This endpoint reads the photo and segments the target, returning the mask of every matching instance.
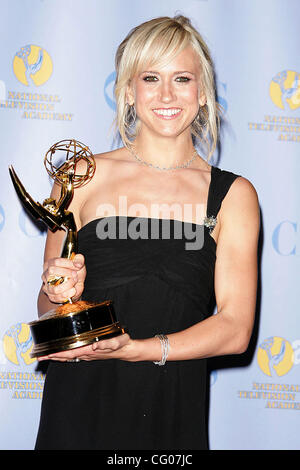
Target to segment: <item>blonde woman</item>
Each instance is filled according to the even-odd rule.
[[[116,77],[117,124],[124,146],[117,150],[96,156],[97,170],[92,182],[77,191],[70,207],[78,227],[79,253],[73,261],[59,258],[63,233],[49,233],[46,244],[43,283],[38,302],[40,315],[69,298],[96,301],[112,299],[120,322],[128,327],[128,333],[67,352],[58,353],[40,359],[50,359],[45,385],[40,424],[36,449],[207,449],[206,396],[206,359],[214,356],[243,353],[247,348],[253,325],[256,302],[257,270],[257,247],[259,228],[259,207],[256,191],[248,179],[208,164],[218,141],[219,111],[215,98],[214,74],[208,49],[200,35],[185,16],[156,18],[133,29],[119,47],[116,56]],[[68,281],[57,287],[47,285],[47,277],[54,274],[68,276]],[[211,299],[215,294],[216,314],[212,316]],[[59,189],[54,186],[52,196],[57,197]],[[195,150],[195,141],[202,151]]]

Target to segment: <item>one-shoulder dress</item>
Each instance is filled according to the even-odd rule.
[[[70,450],[172,450],[177,449],[202,450],[208,448],[207,425],[207,359],[176,361],[167,361],[163,367],[148,361],[130,362],[110,359],[75,363],[49,361],[44,387],[39,428],[35,449]],[[82,299],[93,301],[112,300],[118,320],[125,326],[133,339],[141,339],[181,331],[205,319],[213,313],[211,305],[214,297],[214,274],[216,258],[216,243],[211,235],[222,202],[233,182],[239,175],[212,165],[206,212],[207,217],[202,225],[175,220],[112,216],[91,221],[78,231],[79,252],[85,256],[87,275]],[[111,236],[105,238],[102,233],[106,230]]]

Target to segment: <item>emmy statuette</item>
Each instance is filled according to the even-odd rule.
[[[10,176],[19,199],[28,212],[36,219],[41,220],[52,231],[62,229],[66,231],[66,236],[62,251],[61,257],[72,259],[77,252],[77,231],[73,213],[67,210],[73,196],[74,189],[82,186],[91,180],[95,171],[95,161],[93,155],[87,146],[75,139],[61,141],[53,145],[45,155],[44,162],[47,171],[51,178],[62,187],[59,201],[48,197],[42,204],[35,202],[25,189],[11,165],[9,168]],[[95,341],[123,334],[127,331],[117,322],[112,300],[108,300],[98,303],[79,300],[75,302],[69,299],[64,303],[44,314],[37,320],[29,323],[34,345],[31,356],[38,357],[61,351],[65,351],[90,344]],[[61,276],[51,276],[48,280],[48,284],[57,285],[64,282],[65,278]],[[76,168],[81,161],[81,166],[87,165],[85,174],[76,173]],[[53,158],[61,155],[61,151],[64,157],[59,160],[59,164],[54,165]]]

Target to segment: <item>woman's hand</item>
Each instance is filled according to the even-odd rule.
[[[83,255],[77,254],[73,260],[64,258],[52,258],[46,261],[44,265],[44,271],[42,275],[43,285],[42,289],[52,303],[63,303],[68,299],[78,300],[80,298],[84,288],[84,284],[86,273],[85,261]],[[48,284],[48,279],[53,276],[61,276],[65,277],[65,281],[57,286]]]
[[[126,333],[112,338],[96,341],[92,344],[67,351],[60,352],[37,358],[39,361],[46,360],[54,360],[62,362],[73,362],[74,359],[87,361],[111,359],[119,359],[129,361],[135,361],[137,356],[137,341],[132,340],[129,335]]]

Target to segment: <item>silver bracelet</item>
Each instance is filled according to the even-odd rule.
[[[155,335],[155,337],[158,337],[160,341],[161,345],[162,354],[162,358],[161,361],[153,361],[154,363],[155,364],[160,366],[165,365],[168,356],[169,350],[169,341],[168,337],[162,334],[157,334],[159,335]]]

